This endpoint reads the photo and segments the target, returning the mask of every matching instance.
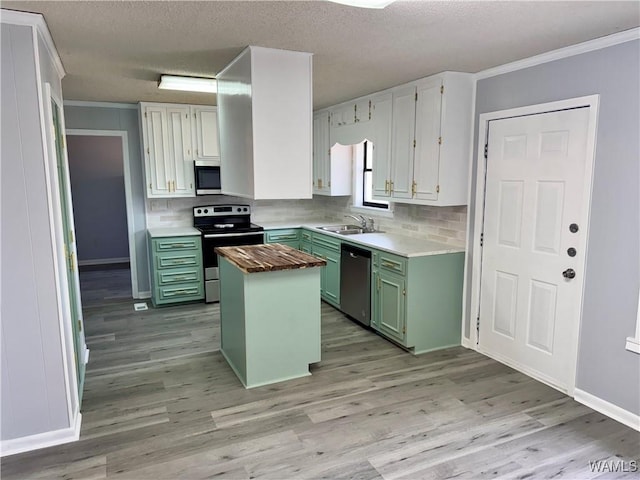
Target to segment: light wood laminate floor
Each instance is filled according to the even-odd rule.
[[[462,346],[415,357],[344,317],[339,311],[322,304],[322,361],[312,367],[312,376],[245,391],[219,352],[219,306],[199,304],[134,312],[131,300],[85,308],[85,323],[90,356],[84,394],[81,437],[78,442],[2,458],[2,479],[61,478],[197,479],[201,478],[264,479],[350,478],[357,479],[508,478],[638,478],[637,472],[593,473],[588,462],[602,460],[631,462],[640,460],[640,434],[576,402],[553,389]]]

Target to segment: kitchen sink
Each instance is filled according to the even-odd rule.
[[[347,235],[358,234],[364,233],[364,229],[360,226],[356,225],[341,224],[343,225],[334,225],[318,227],[320,229],[326,231],[343,235]]]

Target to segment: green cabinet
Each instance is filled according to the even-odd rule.
[[[322,267],[321,276],[321,298],[339,309],[340,303],[340,272],[341,250],[341,240],[330,236],[314,232],[311,236],[311,254],[317,257],[324,259],[327,263],[326,267]]]
[[[296,249],[300,249],[300,242],[299,238],[300,234],[300,229],[295,228],[293,229],[285,229],[269,230],[265,232],[265,243],[277,243],[287,245],[291,247]]]
[[[200,236],[185,236],[183,237],[149,237],[149,245],[152,288],[152,302],[154,306],[158,306],[183,302],[195,301],[204,299],[204,288],[201,243]]]
[[[308,254],[312,254],[312,234],[309,230],[302,229],[300,232],[300,250]]]
[[[414,354],[427,352],[460,344],[462,309],[462,293],[464,256],[463,252],[407,258],[372,249],[372,327],[386,337],[411,350]]]

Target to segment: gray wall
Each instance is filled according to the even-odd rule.
[[[70,427],[62,357],[61,333],[49,216],[45,162],[40,121],[32,28],[3,24],[1,30],[1,160],[1,255],[2,259],[1,280],[1,334],[2,347],[1,368],[2,376],[1,403],[1,439],[6,440]],[[56,70],[42,50],[40,62],[43,76],[52,83],[52,91],[60,93],[60,80],[49,75]]]
[[[135,237],[138,292],[150,292],[149,274],[146,241],[145,198],[143,170],[139,124],[139,118],[137,106],[133,105],[129,108],[122,108],[106,106],[78,106],[64,105],[66,129],[111,130],[127,131],[130,172],[132,191],[134,223],[133,227]]]
[[[473,158],[477,159],[478,120],[481,113],[595,94],[600,94],[600,102],[593,184],[591,216],[586,264],[583,314],[580,333],[576,387],[635,414],[640,414],[640,391],[637,386],[640,375],[640,356],[625,349],[625,338],[634,334],[640,278],[640,217],[639,213],[640,143],[640,40],[626,43],[482,80],[477,85],[475,150]],[[475,207],[470,205],[469,217],[473,222]]]
[[[129,257],[128,237],[122,144],[122,138],[113,136],[101,136],[67,135],[67,149],[69,164],[78,257],[79,262],[104,261]]]

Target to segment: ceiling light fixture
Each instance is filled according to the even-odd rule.
[[[162,75],[158,87],[159,89],[163,89],[187,91],[197,92],[216,93],[217,89],[216,80],[212,78],[189,77],[169,75]]]
[[[328,0],[336,3],[356,7],[365,8],[382,9],[395,1],[396,0]]]

